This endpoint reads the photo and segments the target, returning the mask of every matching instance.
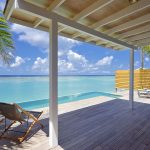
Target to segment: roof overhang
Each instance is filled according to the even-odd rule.
[[[37,29],[45,31],[49,31],[49,28],[51,19],[55,19],[59,25],[59,34],[64,36],[70,38],[95,44],[100,45],[114,49],[125,49],[127,48],[136,49],[141,46],[146,45],[150,43],[149,38],[150,40],[150,13],[148,9],[150,5],[150,0],[141,0],[134,4],[128,6],[128,5],[124,8],[106,17],[101,20],[99,20],[91,25],[87,25],[87,19],[91,23],[88,17],[97,11],[106,8],[105,12],[110,4],[113,6],[117,0],[109,0],[111,1],[98,0],[92,4],[86,7],[81,11],[79,13],[75,13],[73,18],[68,15],[72,12],[71,9],[73,7],[69,2],[64,0],[60,1],[60,0],[51,1],[45,0],[41,1],[31,0],[7,0],[7,2],[4,13],[6,19],[12,21],[10,22],[16,23],[33,28],[37,28]],[[106,28],[106,24],[108,26],[112,26],[112,28],[102,31],[102,26]],[[86,5],[82,0],[78,0],[78,3],[84,3],[83,5]],[[128,21],[122,24],[123,18]],[[139,18],[133,13],[139,13]],[[48,7],[44,6],[49,3]],[[132,19],[128,19],[129,15]],[[90,1],[86,0],[88,4]],[[143,13],[145,15],[140,15]],[[135,15],[137,17],[134,19]]]

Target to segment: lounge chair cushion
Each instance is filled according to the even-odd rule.
[[[18,121],[20,122],[25,120],[23,118],[22,115],[22,114],[15,105],[15,104],[1,103],[0,104],[0,114],[4,116],[8,119]]]

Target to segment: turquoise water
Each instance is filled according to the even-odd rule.
[[[0,80],[0,101],[3,102],[13,102],[18,103],[24,107],[27,108],[36,108],[48,106],[48,99],[49,95],[48,93],[49,85],[49,81],[48,77],[1,77]],[[114,87],[114,76],[60,76],[58,80],[58,95],[59,97],[58,102],[61,103],[65,103],[67,102],[79,100],[103,95],[111,97],[115,97],[116,95],[109,94],[109,93],[114,92],[115,88]]]

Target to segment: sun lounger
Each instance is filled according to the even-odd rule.
[[[150,98],[150,90],[148,89],[138,89],[138,96],[141,97],[145,97]]]
[[[38,124],[43,128],[44,127],[40,121],[39,122],[39,117],[41,116],[43,112],[29,111],[24,110],[23,108],[16,104],[0,103],[0,115],[4,116],[4,119],[1,119],[1,124],[4,120],[4,129],[0,136],[0,140],[2,138],[13,140],[16,141],[16,139],[4,136],[7,131],[11,131],[24,133],[23,134],[22,136],[17,138],[17,142],[23,142],[31,130],[33,126],[37,123]],[[20,131],[8,130],[17,123],[17,125],[19,121],[19,125],[24,125],[26,122],[26,126],[27,126],[25,131]],[[29,126],[29,119],[33,121],[32,122]],[[9,124],[7,127],[7,120],[9,120]]]

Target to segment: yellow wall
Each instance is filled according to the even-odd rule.
[[[134,73],[134,88],[136,89],[149,88],[150,90],[150,69],[138,69],[140,70],[135,70]],[[129,87],[129,70],[117,70],[115,76],[115,84],[116,88],[121,88],[128,89]]]

